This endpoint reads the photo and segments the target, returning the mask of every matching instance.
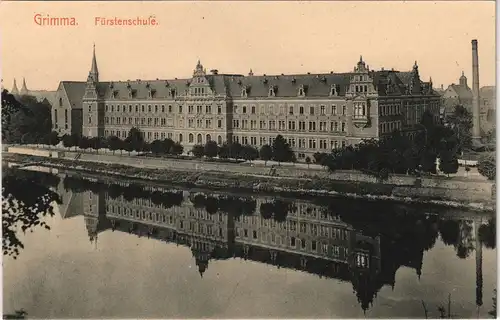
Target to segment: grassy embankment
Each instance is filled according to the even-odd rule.
[[[242,189],[263,192],[274,192],[313,193],[325,193],[325,191],[332,191],[342,194],[353,194],[381,196],[390,196],[395,185],[360,182],[342,181],[315,177],[307,178],[260,176],[247,175],[231,172],[207,171],[183,171],[163,169],[141,168],[118,164],[114,164],[80,161],[32,156],[4,154],[3,160],[19,163],[42,162],[43,166],[76,170],[84,172],[95,173],[109,177],[113,176],[131,179],[152,180],[187,187],[201,187],[223,189]]]
[[[357,198],[387,200],[409,203],[419,203],[458,208],[465,208],[482,211],[489,211],[494,210],[495,205],[493,201],[485,203],[481,200],[474,204],[469,201],[449,201],[438,196],[421,196],[417,196],[413,189],[418,191],[419,187],[405,186],[407,196],[394,196],[393,192],[397,186],[393,184],[335,180],[327,178],[314,177],[306,178],[265,176],[244,174],[233,172],[209,171],[184,171],[164,169],[134,167],[127,165],[103,163],[12,154],[3,154],[3,160],[18,163],[25,163],[40,162],[42,166],[56,168],[72,172],[78,172],[93,176],[99,179],[119,179],[143,184],[145,180],[158,184],[175,186],[186,188],[208,189],[226,191],[270,193],[286,197],[335,196],[346,196],[352,198]],[[440,194],[438,189],[435,194]]]

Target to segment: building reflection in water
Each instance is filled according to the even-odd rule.
[[[63,200],[60,212],[63,218],[70,218],[79,213],[83,214],[90,242],[97,247],[98,235],[107,230],[124,232],[189,247],[201,277],[208,270],[210,260],[240,258],[310,273],[322,277],[351,282],[361,308],[365,311],[371,306],[379,290],[386,284],[394,289],[396,271],[402,266],[414,269],[418,279],[422,274],[423,253],[434,246],[439,235],[447,245],[454,245],[460,258],[465,258],[474,248],[476,253],[476,305],[482,306],[482,244],[480,240],[480,229],[486,224],[481,217],[473,221],[461,220],[439,220],[437,215],[416,214],[406,206],[374,202],[369,204],[342,203],[340,198],[328,203],[317,204],[313,202],[280,200],[269,197],[253,196],[242,197],[219,193],[204,194],[133,185],[107,185],[100,182],[66,176],[58,187]],[[491,232],[494,239],[494,226]]]

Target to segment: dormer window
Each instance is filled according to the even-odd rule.
[[[300,97],[304,97],[305,95],[305,89],[303,85],[301,85],[298,90],[298,96]]]
[[[241,92],[241,96],[242,98],[246,98],[248,93],[247,88],[248,87],[243,87],[245,88],[242,88]]]
[[[151,98],[151,99],[155,97],[156,90],[154,89],[149,89],[148,94],[149,98]]]
[[[332,85],[330,89],[330,96],[336,96],[338,94],[336,85]]]
[[[269,89],[269,95],[270,97],[274,97],[276,94],[276,88],[273,86],[272,85]]]
[[[171,88],[169,92],[170,96],[174,98],[175,98],[176,94],[176,90],[175,88]]]
[[[293,82],[291,83],[296,83],[296,79],[294,76],[291,81]]]
[[[111,95],[113,99],[117,98],[118,94],[118,90],[112,90]]]
[[[267,84],[268,83],[268,79],[266,78],[264,78],[263,81],[264,84]]]

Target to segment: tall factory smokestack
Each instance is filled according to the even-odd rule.
[[[475,38],[472,42],[472,69],[473,81],[472,90],[473,94],[472,107],[473,123],[472,134],[472,138],[476,144],[480,144],[481,133],[480,130],[480,118],[479,95],[479,74],[478,51],[478,43]]]

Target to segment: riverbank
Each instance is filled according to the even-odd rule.
[[[399,201],[406,203],[426,203],[442,205],[450,207],[487,211],[495,210],[495,200],[492,195],[493,189],[493,183],[486,181],[478,181],[454,180],[407,177],[392,177],[384,182],[361,181],[362,174],[353,172],[349,173],[341,172],[328,175],[325,171],[322,175],[305,175],[297,176],[297,169],[292,176],[281,175],[276,177],[263,174],[230,171],[217,163],[219,170],[211,170],[206,167],[196,165],[197,170],[182,168],[187,165],[179,160],[175,169],[167,165],[163,166],[159,164],[152,168],[145,164],[144,159],[135,158],[136,165],[111,163],[100,160],[71,160],[63,158],[52,158],[4,153],[3,160],[22,164],[37,163],[37,165],[92,174],[97,174],[102,177],[113,177],[134,180],[143,180],[154,181],[186,188],[206,188],[220,190],[239,190],[248,192],[285,194],[289,196],[340,196],[354,198],[377,199]],[[292,171],[293,167],[286,169]]]

